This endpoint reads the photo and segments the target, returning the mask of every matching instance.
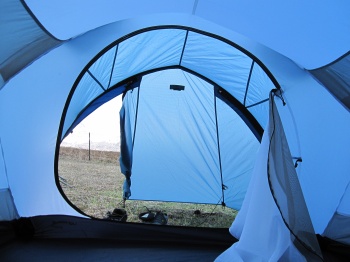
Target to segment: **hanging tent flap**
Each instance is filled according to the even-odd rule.
[[[275,92],[280,95],[281,91],[273,90],[270,95],[270,106],[269,127],[268,132],[270,140],[268,155],[268,178],[270,189],[276,204],[281,214],[283,220],[290,231],[293,242],[302,254],[311,261],[322,259],[321,251],[317,241],[315,233],[298,178],[283,127],[275,101]]]
[[[283,221],[281,217],[278,209],[271,194],[267,177],[267,158],[269,146],[269,137],[266,131],[263,136],[248,189],[241,208],[229,230],[232,235],[239,240],[217,258],[216,262],[237,261],[306,261],[300,253],[295,247],[290,237],[290,233]]]
[[[269,123],[264,134],[251,181],[248,189],[247,196],[243,203],[242,209],[231,226],[230,231],[239,241],[221,255],[217,261],[226,261],[230,258],[235,257],[244,261],[252,261],[258,257],[276,261],[298,261],[302,260],[311,261],[322,261],[322,254],[312,224],[301,189],[282,124],[274,99],[274,92],[270,92]]]
[[[137,114],[137,109],[139,88],[134,88],[124,93],[126,94],[123,98],[123,102],[120,111],[119,115],[120,119],[120,156],[119,160],[121,172],[125,175],[125,181],[123,187],[123,198],[128,199],[131,195],[131,180],[132,170],[133,148],[133,144],[135,132],[135,126]]]

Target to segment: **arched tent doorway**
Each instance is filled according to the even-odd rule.
[[[240,209],[250,178],[263,129],[266,124],[269,92],[276,87],[265,70],[263,64],[248,52],[228,40],[200,31],[189,28],[171,26],[146,29],[132,33],[120,40],[115,41],[96,55],[80,74],[69,96],[61,122],[60,135],[62,139],[83,119],[103,103],[120,94],[124,94],[123,118],[127,125],[125,144],[129,155],[128,172],[132,173],[134,193],[130,199],[139,199],[220,204],[236,209]]]

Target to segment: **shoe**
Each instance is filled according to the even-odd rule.
[[[123,209],[121,209],[115,208],[112,213],[109,210],[107,213],[107,219],[116,221],[125,222],[126,222],[127,218],[127,212]]]
[[[153,212],[149,211],[148,212],[144,212],[139,214],[139,219],[144,222],[152,222],[154,220],[155,216],[155,214]]]
[[[168,217],[166,213],[161,213],[163,212],[157,211],[156,213],[149,211],[147,212],[140,213],[139,218],[142,222],[149,224],[165,225],[168,221]]]
[[[163,212],[158,211],[155,216],[153,222],[153,224],[164,225],[166,225],[168,221],[168,217],[166,213],[161,213]]]

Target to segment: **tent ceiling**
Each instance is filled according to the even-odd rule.
[[[98,54],[84,69],[71,97],[62,134],[62,138],[67,134],[77,117],[91,105],[93,101],[128,78],[137,75],[172,67],[178,67],[193,72],[225,90],[238,101],[243,109],[249,113],[242,113],[252,115],[261,127],[265,127],[267,116],[267,102],[269,91],[276,87],[257,62],[230,43],[184,28],[154,28],[147,31],[132,35],[121,41],[117,41]]]
[[[26,66],[44,53],[56,46],[61,42],[56,39],[37,23],[23,5],[18,1],[5,0],[0,2],[0,15],[1,19],[0,26],[0,36],[6,41],[0,41],[0,87],[17,73]]]
[[[350,2],[340,0],[324,1],[315,3],[302,0],[296,0],[287,4],[278,0],[264,1],[238,1],[226,0],[219,3],[215,1],[195,0],[161,1],[163,0],[140,1],[102,0],[97,2],[92,0],[78,1],[71,1],[64,3],[60,0],[53,0],[46,4],[33,0],[25,1],[46,28],[59,39],[67,39],[103,25],[113,22],[131,18],[162,13],[194,15],[239,33],[285,55],[308,69],[317,68],[327,64],[349,51],[350,31],[350,21],[348,17],[348,11],[350,7]]]
[[[350,23],[347,12],[350,8],[350,2],[342,0],[312,4],[299,0],[287,5],[276,0],[268,3],[253,2],[221,1],[219,6],[216,2],[198,0],[190,1],[182,0],[171,3],[165,3],[159,0],[145,1],[117,1],[103,0],[96,3],[92,1],[74,1],[64,5],[61,1],[55,0],[45,4],[31,0],[16,1],[6,0],[0,2],[0,16],[2,20],[0,27],[0,34],[5,41],[0,42],[0,89],[17,73],[39,57],[63,42],[56,39],[67,40],[104,25],[116,22],[122,23],[129,19],[140,17],[152,20],[157,24],[156,15],[164,15],[174,18],[174,24],[180,24],[175,18],[182,17],[180,21],[193,21],[199,18],[237,33],[251,40],[264,45],[278,52],[294,61],[304,68],[309,69],[323,68],[321,74],[327,70],[326,66],[349,52],[350,32]],[[339,100],[347,107],[348,102],[345,93],[349,93],[349,70],[342,72],[333,67],[330,71],[337,70],[326,78],[313,74]],[[349,59],[343,60],[342,65],[348,67]],[[341,82],[340,95],[338,89]]]

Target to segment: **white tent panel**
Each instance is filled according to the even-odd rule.
[[[59,213],[77,215],[82,216],[67,204],[59,192],[55,183],[54,169],[55,151],[59,125],[63,109],[70,90],[81,70],[88,62],[104,45],[101,46],[101,41],[90,41],[94,37],[83,37],[60,46],[53,51],[43,56],[17,75],[1,90],[0,103],[0,119],[2,146],[6,149],[6,163],[9,184],[19,216],[30,216],[44,214],[54,214]],[[87,50],[84,39],[91,43]],[[12,101],[20,101],[20,106],[16,103]],[[18,163],[21,158],[21,164]]]
[[[194,14],[198,17],[239,33],[291,58],[306,68],[311,69],[319,67],[331,62],[349,50],[348,44],[350,39],[350,29],[347,11],[350,7],[349,1],[323,1],[316,4],[299,0],[286,4],[276,0],[265,2],[249,2],[243,1],[239,2],[227,0],[217,3],[212,1],[198,0],[189,1],[181,0],[174,2],[164,2],[159,0],[145,1],[114,1],[104,0],[97,3],[93,1],[77,1],[64,4],[60,0],[50,1],[50,4],[43,5],[34,0],[26,0],[26,2],[46,28],[54,35],[61,39],[67,39],[102,25],[135,17],[156,16],[163,12],[168,16],[178,16]],[[303,50],[301,53],[295,50]]]
[[[260,1],[228,1],[218,3],[211,1],[199,1],[196,11],[196,15],[218,24],[224,27],[229,28],[274,50],[284,55],[289,57],[306,68],[310,69],[319,67],[329,63],[349,51],[350,29],[349,21],[347,12],[350,8],[350,2],[346,1],[324,1],[316,3],[300,0],[287,3],[276,0],[266,2]]]
[[[105,0],[101,0],[97,2],[93,0],[73,1],[62,4],[63,1],[55,0],[45,5],[41,4],[36,1],[26,0],[26,2],[46,28],[60,39],[67,39],[75,36],[103,25],[136,17],[140,17],[148,15],[153,16],[161,13],[165,13],[172,16],[180,14],[188,14],[192,13],[195,1],[181,0],[174,2],[165,2],[161,0],[144,1],[134,0],[125,1]]]
[[[12,125],[7,125],[8,129],[2,131],[2,140],[3,148],[6,148],[6,165],[8,173],[8,182],[18,211],[20,216],[29,216],[35,214],[40,214],[55,213],[60,210],[69,214],[77,214],[76,212],[72,212],[72,208],[64,201],[57,188],[53,174],[54,166],[55,142],[56,140],[55,129],[57,132],[58,124],[47,120],[53,118],[58,120],[60,116],[60,108],[53,101],[59,101],[62,96],[50,88],[46,88],[44,83],[40,80],[34,79],[23,84],[18,78],[12,80],[14,87],[2,91],[7,93],[7,98],[13,97],[9,100],[1,100],[1,109],[5,107],[7,114],[1,115],[1,121],[8,121]],[[13,99],[22,99],[21,108],[10,102]],[[33,95],[39,98],[45,95],[47,99],[38,99],[34,101],[28,98]],[[27,70],[20,75],[28,78],[26,73],[31,74],[31,70]],[[37,87],[32,89],[26,88],[26,85],[31,85]],[[11,139],[14,135],[17,137],[15,140]],[[16,121],[9,119],[14,117]],[[43,85],[39,85],[40,81]]]
[[[350,127],[350,116],[346,109],[340,104],[317,82],[309,76],[299,77],[296,76],[294,85],[284,87],[284,96],[288,105],[284,107],[282,105],[279,111],[282,119],[286,122],[285,129],[288,140],[290,137],[291,151],[292,155],[302,157],[303,162],[299,164],[298,175],[314,226],[317,233],[322,233],[337,207],[342,194],[348,182],[348,174],[344,170],[350,170],[350,163],[344,159],[349,154],[350,142],[350,138],[346,134]],[[333,140],[337,137],[342,137],[342,141],[338,143]],[[327,190],[320,190],[320,188],[327,188]],[[334,179],[334,174],[338,179]],[[331,195],[326,192],[332,192]],[[333,139],[325,139],[327,137]]]

